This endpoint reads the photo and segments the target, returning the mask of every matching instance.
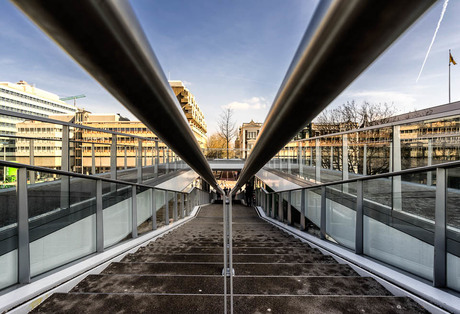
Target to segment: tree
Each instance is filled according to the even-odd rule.
[[[323,135],[364,128],[370,126],[387,123],[396,112],[396,110],[393,104],[373,104],[366,101],[359,105],[353,100],[343,104],[336,108],[328,110],[324,110],[315,120],[315,128],[318,135]],[[388,171],[389,163],[389,145],[385,143],[389,138],[388,133],[389,129],[376,129],[348,135],[348,167],[349,171],[360,173],[362,172],[362,167],[366,166],[366,174],[374,174]],[[363,145],[368,145],[366,154],[368,161],[367,165],[362,165],[363,155]],[[331,160],[327,158],[322,158],[322,167],[327,168]],[[334,155],[338,153],[337,160],[341,160],[341,148],[334,150]],[[334,140],[340,143],[342,138],[329,139]],[[342,170],[339,162],[337,169]],[[334,156],[328,156],[330,159]]]
[[[218,133],[221,137],[225,139],[226,143],[227,159],[229,158],[229,144],[235,136],[236,130],[236,125],[234,120],[233,122],[233,111],[231,108],[227,108],[222,110],[222,112],[217,123],[218,127]]]
[[[209,158],[221,158],[223,149],[225,149],[226,145],[226,139],[222,137],[219,133],[213,133],[208,139],[207,144],[207,148],[206,157]]]

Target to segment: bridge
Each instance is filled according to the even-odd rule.
[[[1,115],[62,125],[61,169],[52,169],[35,165],[32,152],[29,164],[0,161],[0,166],[14,168],[17,174],[13,186],[0,190],[0,217],[0,312],[89,312],[232,313],[301,313],[388,312],[433,313],[460,312],[460,242],[458,133],[436,134],[407,140],[401,131],[405,126],[432,123],[455,125],[458,121],[459,108],[453,105],[443,112],[394,121],[384,125],[295,141],[294,136],[338,95],[432,5],[435,1],[324,1],[320,3],[283,81],[255,145],[246,159],[206,159],[197,142],[154,54],[128,4],[120,1],[12,1],[78,63],[161,139],[176,156],[160,154],[156,140],[87,127],[96,132],[105,132],[111,149],[109,172],[96,173],[93,144],[90,174],[75,173],[69,165],[71,146],[78,142],[69,131],[82,125],[0,110]],[[119,154],[125,147],[116,140],[120,136],[153,143],[148,153],[138,144],[135,166],[130,168]],[[234,188],[226,194],[217,181],[223,178],[233,180]],[[387,137],[375,137],[383,128]]]

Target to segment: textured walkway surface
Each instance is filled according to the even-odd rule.
[[[224,305],[222,238],[222,205],[210,205],[202,208],[197,218],[124,258],[119,262],[110,264],[100,275],[90,275],[66,294],[54,294],[33,312],[66,313],[133,313],[140,312],[163,313],[223,313]],[[410,299],[393,296],[372,278],[361,277],[347,265],[339,264],[331,257],[325,255],[260,219],[254,210],[240,205],[233,205],[234,270],[234,313],[425,313],[424,309]]]

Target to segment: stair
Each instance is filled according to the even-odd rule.
[[[89,275],[68,293],[55,293],[32,312],[38,313],[54,313],[58,312],[87,313],[111,312],[116,313],[150,312],[159,313],[224,313],[224,279],[221,274],[223,261],[222,205],[204,206],[195,219],[133,253],[126,256],[119,262],[111,263],[100,275]],[[410,298],[392,296],[388,291],[372,278],[359,276],[349,265],[339,264],[332,258],[309,246],[259,218],[253,209],[239,205],[233,205],[233,257],[235,273],[234,282],[234,313],[428,313]]]

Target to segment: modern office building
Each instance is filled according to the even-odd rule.
[[[207,125],[203,113],[198,105],[194,95],[186,88],[182,81],[168,81],[175,94],[183,110],[191,128],[201,148],[204,149],[206,148],[207,140]]]

